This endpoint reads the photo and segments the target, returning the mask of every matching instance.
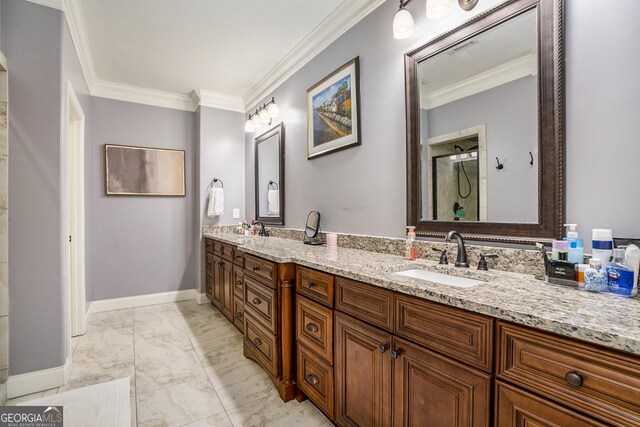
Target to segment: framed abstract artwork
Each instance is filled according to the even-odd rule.
[[[185,151],[165,149],[105,144],[105,186],[107,195],[134,196],[177,196],[184,197],[186,193],[185,164]]]
[[[307,90],[308,160],[317,157],[339,150],[361,144],[359,120],[359,58],[357,57],[336,70]]]

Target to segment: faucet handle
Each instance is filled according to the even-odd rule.
[[[494,258],[492,259],[498,258],[498,255],[494,254],[485,254],[481,253],[480,256],[480,260],[479,260],[477,269],[480,270],[488,271],[488,265],[486,259],[487,258]]]
[[[445,249],[432,248],[432,250],[436,252],[440,252],[441,254],[439,262],[439,264],[447,265],[448,263],[447,254],[447,250]]]

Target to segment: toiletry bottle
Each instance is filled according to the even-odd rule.
[[[586,271],[589,267],[589,264],[583,264],[581,263],[576,265],[576,283],[577,281],[579,287],[584,288],[584,276]]]
[[[565,240],[554,240],[552,243],[552,260],[557,261],[568,261],[569,242]]]
[[[578,224],[565,224],[565,227],[567,227],[566,238],[569,244],[568,255],[568,261],[574,263],[579,264],[583,262],[584,253],[583,248],[583,243],[582,239],[579,239],[579,236],[576,230]]]
[[[640,248],[634,244],[630,244],[626,249],[625,254],[625,264],[630,267],[634,270],[634,288],[632,292],[633,295],[637,295],[639,279],[640,265]]]
[[[634,270],[625,264],[625,249],[613,249],[613,260],[607,264],[605,269],[608,280],[609,291],[618,295],[631,297],[634,296]]]
[[[592,257],[596,258],[601,260],[603,265],[605,265],[609,262],[612,255],[613,244],[612,229],[593,229],[592,234]]]
[[[599,292],[606,292],[608,289],[608,282],[607,278],[605,274],[601,268],[601,260],[592,258],[589,263],[589,268],[585,271],[584,276],[584,288],[586,291]]]
[[[417,260],[417,249],[414,244],[415,238],[415,226],[407,226],[408,231],[407,233],[407,237],[405,249],[405,255],[406,259],[413,260]]]

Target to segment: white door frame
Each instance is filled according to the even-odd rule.
[[[67,165],[66,169],[67,197],[68,202],[66,223],[68,227],[67,255],[68,255],[67,293],[69,297],[67,318],[69,347],[68,357],[71,357],[71,337],[84,334],[86,330],[85,272],[85,220],[84,197],[84,140],[85,117],[80,103],[70,81],[67,79],[66,90],[67,95],[66,140],[66,153]]]

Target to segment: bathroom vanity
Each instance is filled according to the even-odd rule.
[[[635,426],[640,424],[640,301],[549,286],[526,275],[495,271],[479,272],[474,269],[456,269],[425,261],[409,262],[398,256],[343,248],[310,247],[298,241],[278,238],[246,237],[228,233],[205,233],[207,253],[208,294],[214,303],[235,325],[243,317],[245,355],[259,363],[268,372],[284,400],[308,398],[334,423],[341,426],[440,425],[478,426],[555,425],[602,425]],[[479,279],[481,284],[471,288],[458,288],[395,274],[410,268],[437,271]],[[227,294],[237,301],[239,317],[228,315],[225,303]],[[215,273],[229,268],[231,273]],[[626,321],[616,321],[624,313]]]

